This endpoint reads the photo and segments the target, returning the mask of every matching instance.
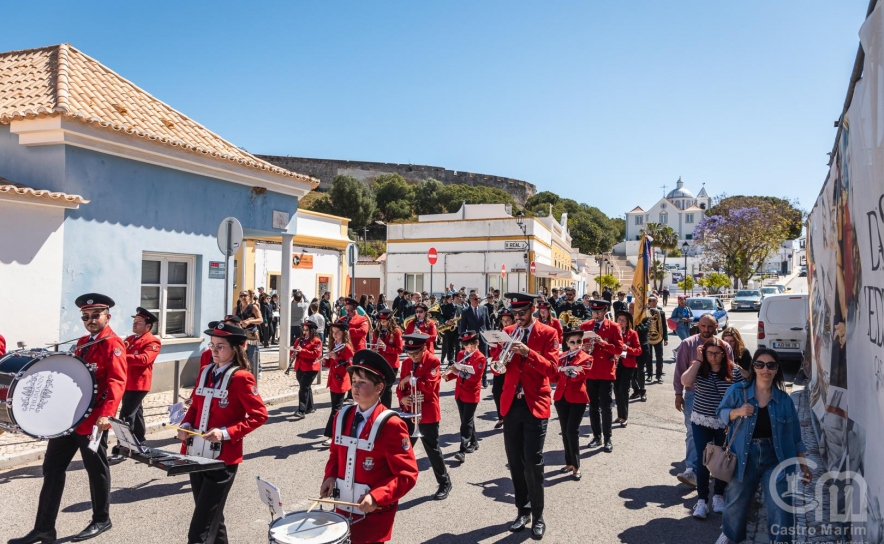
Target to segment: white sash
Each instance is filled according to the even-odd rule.
[[[347,413],[352,409],[357,409],[356,404],[339,410],[335,419],[335,445],[347,447],[347,458],[345,472],[345,478],[336,478],[336,488],[339,493],[339,499],[345,502],[358,503],[360,498],[370,491],[370,486],[354,482],[356,463],[356,450],[372,451],[379,431],[390,417],[397,413],[388,409],[381,412],[373,423],[367,440],[348,436],[343,433],[343,423]],[[338,506],[339,509],[352,513],[362,514],[357,508],[348,506]]]
[[[228,385],[231,377],[239,368],[232,364],[224,373],[220,384],[216,384],[216,388],[206,387],[209,374],[214,369],[216,365],[207,365],[203,370],[198,381],[198,386],[193,394],[204,398],[200,411],[199,425],[196,430],[200,433],[208,431],[208,424],[212,399],[216,398],[224,400],[228,397]],[[223,442],[212,443],[197,435],[192,435],[187,443],[187,454],[215,460],[220,456]]]

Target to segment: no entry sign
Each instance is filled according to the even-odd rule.
[[[536,265],[534,261],[531,261],[530,266],[530,272],[531,274],[535,274],[536,272]]]
[[[427,255],[428,260],[430,265],[435,265],[437,261],[437,253],[436,249],[431,247],[428,252]]]
[[[502,264],[501,267],[501,275],[504,279],[506,276],[506,266]]]

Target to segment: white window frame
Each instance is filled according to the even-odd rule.
[[[662,211],[659,215],[659,221],[661,225],[667,225],[668,223],[668,213]]]
[[[405,289],[411,293],[424,291],[424,273],[405,273]],[[419,277],[420,281],[420,287],[417,286],[417,281]]]
[[[159,300],[160,309],[147,309],[157,313],[159,320],[157,324],[157,336],[161,338],[184,338],[193,337],[193,326],[195,306],[195,283],[196,255],[166,253],[142,252],[142,261],[160,261],[160,284],[146,284],[140,283],[139,294],[139,302],[141,295],[141,287],[160,287]],[[168,279],[168,262],[182,262],[188,265],[187,281],[186,285],[187,295],[185,302],[185,310],[184,333],[171,335],[165,333],[166,322]]]
[[[690,213],[686,214],[686,220],[685,222],[690,224],[694,223],[694,215],[693,213]]]
[[[640,226],[643,225],[644,221],[642,220],[644,219],[641,215],[637,215],[636,217],[635,215],[635,224],[636,226]]]

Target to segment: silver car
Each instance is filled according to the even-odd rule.
[[[761,301],[763,297],[761,290],[739,290],[731,302],[731,310],[736,311],[743,310],[758,311],[761,305]]]

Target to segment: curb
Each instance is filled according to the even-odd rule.
[[[14,468],[31,463],[42,460],[45,454],[45,447],[41,447],[39,450],[29,451],[11,455],[0,458],[0,471]],[[281,394],[265,399],[264,398],[265,405],[269,406],[279,404],[283,404],[291,400],[297,400],[298,396],[297,389],[294,392]],[[163,430],[162,421],[156,421],[147,425],[146,432],[149,435]],[[326,386],[319,389],[314,389],[314,396],[326,394],[329,390]],[[116,442],[112,431],[109,431],[108,444],[110,446]]]

